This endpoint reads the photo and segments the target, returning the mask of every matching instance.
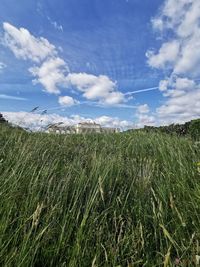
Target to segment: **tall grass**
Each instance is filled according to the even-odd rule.
[[[35,133],[35,134],[0,126],[0,248],[0,265],[17,267],[42,266],[98,267],[102,266],[174,266],[175,261],[181,262],[181,266],[197,266],[198,256],[200,252],[200,174],[197,169],[197,163],[200,159],[200,153],[197,147],[189,140],[158,134],[146,134],[141,132],[104,135],[74,135],[66,136]]]

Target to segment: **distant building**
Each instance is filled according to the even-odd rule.
[[[75,127],[76,131],[77,134],[82,133],[101,133],[101,125],[99,124],[94,123],[96,122],[80,122],[82,123],[78,123]]]
[[[48,127],[46,132],[49,133],[64,134],[71,134],[76,133],[76,129],[72,126],[65,126],[55,125],[51,125]]]
[[[48,133],[65,134],[80,134],[99,133],[115,133],[120,132],[120,128],[102,127],[101,125],[94,122],[81,122],[76,125],[72,126],[62,126],[58,124],[51,125],[48,127],[46,132]]]
[[[120,132],[120,129],[118,128],[106,127],[102,127],[101,130],[102,133],[116,133]]]

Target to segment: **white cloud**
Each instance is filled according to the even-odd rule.
[[[179,24],[183,21],[183,19],[185,16],[186,12],[194,1],[195,0],[165,0],[164,5],[162,6],[160,14],[155,18],[152,21],[154,29],[159,30],[168,29],[172,29],[177,28]],[[199,0],[195,1],[197,2]]]
[[[166,100],[156,111],[158,125],[159,124],[182,123],[186,121],[200,117],[200,85],[193,80],[185,77],[182,78],[177,76],[173,76],[166,80],[161,81],[165,86],[163,92],[163,96],[166,97]]]
[[[67,65],[64,60],[58,57],[58,52],[55,46],[51,44],[48,40],[42,37],[36,37],[31,34],[27,29],[21,28],[17,28],[10,24],[5,22],[3,25],[4,30],[3,43],[13,52],[16,57],[24,60],[28,60],[28,59],[37,64],[37,65],[29,69],[30,73],[36,78],[32,81],[35,83],[41,83],[46,91],[50,93],[59,94],[60,92],[59,87],[65,86],[66,82],[65,81],[67,73],[69,70]]]
[[[132,127],[133,123],[129,121],[125,120],[120,120],[120,119],[116,117],[102,116],[100,117],[98,117],[94,120],[98,123],[105,127],[115,127],[119,128],[118,127],[123,129],[130,128]]]
[[[169,74],[164,80],[160,81],[159,88],[166,100],[164,102],[157,110],[157,120],[160,124],[164,122],[168,123],[177,122],[181,122],[195,118],[200,117],[200,85],[194,80],[199,78],[200,74],[200,22],[200,0],[166,0],[157,17],[152,20],[154,29],[158,30],[163,38],[164,42],[158,52],[147,51],[148,62],[151,67],[162,69],[167,67]]]
[[[76,100],[69,96],[61,96],[60,98],[59,96],[59,101],[58,101],[61,106],[70,107],[79,103],[80,102]]]
[[[155,117],[150,113],[150,109],[148,105],[146,104],[142,104],[144,105],[139,105],[137,108],[136,116],[137,120],[135,127],[137,128],[141,128],[145,125],[151,126],[155,125],[156,121]]]
[[[147,104],[143,104],[143,105],[138,106],[138,113],[145,114],[145,113],[149,113],[150,110],[148,105]]]
[[[121,92],[117,91],[117,84],[111,80],[107,76],[103,75],[96,76],[91,74],[83,73],[70,73],[67,77],[67,81],[73,86],[77,88],[78,90],[82,92],[84,97],[89,100],[98,100],[102,103],[110,105],[118,104],[125,101],[124,96]]]
[[[186,2],[190,2],[190,6],[187,7],[188,3],[185,6],[184,18],[181,20],[177,30],[178,36],[185,38],[185,37],[189,37],[191,34],[191,32],[194,32],[199,31],[199,25],[200,7],[200,2],[196,0],[194,2],[194,0],[192,1],[188,1]]]
[[[142,128],[144,125],[149,126],[155,126],[156,122],[156,118],[152,115],[144,114],[140,114],[136,117],[138,117],[138,121],[135,126],[137,128]]]
[[[37,38],[30,34],[30,33],[27,29],[23,28],[19,28],[19,29],[8,23],[4,22],[3,25],[4,30],[4,34],[3,41],[6,46],[10,48],[17,58],[20,58],[25,60],[29,59],[33,61],[38,63],[44,60],[48,57],[50,56],[54,56],[57,54],[56,49],[54,45],[50,44],[48,40],[42,37]]]
[[[190,76],[194,77],[198,77],[200,74],[200,53],[197,52],[200,50],[200,26],[199,22],[200,18],[200,0],[166,0],[164,5],[159,16],[152,20],[153,24],[153,27],[165,34],[167,30],[167,36],[173,36],[173,39],[170,39],[170,41],[164,42],[161,47],[157,54],[152,51],[147,51],[148,62],[150,66],[157,68],[161,68],[166,67],[166,65],[170,63],[170,67],[174,74],[181,75],[187,75],[190,71]]]
[[[162,31],[164,26],[163,24],[163,20],[160,18],[156,18],[152,19],[151,23],[152,21],[152,25],[155,30],[159,30]]]
[[[159,86],[159,90],[162,91],[164,96],[179,96],[184,94],[186,92],[184,91],[189,91],[193,90],[197,88],[196,82],[192,80],[187,78],[183,78],[176,76],[170,76],[172,77],[165,79],[167,80],[161,80]]]
[[[175,85],[176,89],[181,90],[189,90],[194,89],[196,85],[194,81],[187,78],[177,78],[175,82]]]
[[[161,80],[159,84],[159,90],[162,91],[166,91],[168,87],[169,83],[169,79],[165,79],[167,80]]]
[[[175,95],[167,100],[166,103],[157,109],[158,116],[161,120],[173,122],[182,122],[186,121],[200,117],[200,89],[198,89],[190,92],[184,93],[186,94]]]
[[[117,90],[117,83],[113,81],[104,75],[95,76],[95,75],[84,73],[70,73],[69,69],[65,61],[58,56],[58,51],[55,46],[51,44],[48,40],[42,37],[35,37],[27,30],[23,28],[19,28],[19,29],[8,23],[3,23],[4,33],[3,41],[6,46],[9,47],[16,57],[26,60],[29,59],[37,64],[29,69],[30,73],[34,76],[33,84],[40,83],[48,93],[59,94],[61,93],[61,89],[66,89],[73,86],[78,91],[82,93],[82,96],[89,100],[95,100],[104,105],[116,105],[125,102],[125,95]],[[53,22],[54,26],[58,28],[58,24]]]
[[[147,54],[148,59],[148,63],[151,67],[158,68],[164,68],[176,62],[177,58],[179,53],[180,45],[178,41],[174,40],[175,41],[168,42],[163,44],[160,49],[158,53],[156,54],[152,51],[148,51]]]
[[[25,128],[28,128],[35,131],[39,130],[46,129],[47,125],[52,124],[63,122],[63,125],[74,125],[80,122],[89,121],[95,121],[96,123],[100,123],[102,126],[107,127],[118,127],[124,129],[129,128],[132,124],[132,122],[124,120],[120,120],[119,118],[115,117],[103,116],[94,118],[94,119],[84,117],[77,115],[72,116],[68,117],[64,117],[57,114],[49,114],[41,115],[36,113],[20,112],[4,112],[3,114],[6,119],[7,120],[11,123],[18,125]]]
[[[104,99],[100,101],[103,103],[109,105],[115,105],[121,103],[125,101],[124,94],[118,91],[116,92],[111,92],[108,94],[107,95],[107,96],[103,98]]]
[[[40,83],[43,85],[47,92],[52,93],[59,94],[60,92],[59,86],[66,86],[66,73],[68,70],[68,68],[65,62],[65,61],[58,57],[55,58],[51,58],[47,60],[39,67],[36,66],[29,69],[32,75],[36,77],[37,78],[33,81],[36,83]]]
[[[200,26],[199,29],[190,36],[183,40],[183,42],[181,50],[181,54],[174,67],[174,73],[183,75],[187,75],[190,73],[191,78],[192,77],[198,77],[200,74],[200,53],[197,52],[200,50]]]

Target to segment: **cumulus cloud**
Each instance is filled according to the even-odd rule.
[[[6,22],[3,23],[4,35],[4,44],[11,49],[11,50],[15,55],[18,59],[19,58],[26,60],[29,59],[33,61],[38,63],[50,56],[54,56],[57,54],[56,49],[54,45],[50,44],[48,40],[42,37],[37,38],[30,34],[30,33],[27,29],[23,28],[19,28],[19,29],[10,24]]]
[[[23,28],[17,28],[10,24],[5,22],[3,25],[4,32],[3,41],[4,45],[8,47],[14,54],[17,58],[25,60],[29,60],[37,64],[29,69],[30,73],[36,78],[33,81],[34,84],[41,83],[46,91],[50,93],[59,94],[60,92],[59,87],[65,83],[65,77],[68,70],[69,70],[67,65],[64,60],[58,57],[58,52],[55,46],[46,39],[42,37],[36,37],[31,34],[27,29]]]
[[[200,15],[200,0],[166,0],[160,14],[157,18],[153,19],[153,27],[158,30],[163,34],[167,33],[166,36],[170,36],[170,41],[164,42],[161,47],[157,53],[150,51],[147,52],[148,62],[150,66],[157,68],[161,68],[166,67],[167,63],[171,63],[171,68],[174,74],[180,75],[188,75],[189,71],[191,76],[195,77],[200,75],[200,55],[198,52],[200,48],[200,27],[199,23]]]
[[[132,128],[133,123],[129,121],[125,120],[120,120],[120,119],[116,117],[102,116],[100,117],[98,117],[94,120],[98,123],[105,127],[113,127],[125,129],[130,128]]]
[[[195,82],[195,81],[185,77],[172,76],[169,78],[164,79],[166,80],[161,80],[159,86],[159,90],[162,91],[164,96],[175,96],[184,94],[187,90],[188,91],[196,90],[198,86],[197,85]]]
[[[143,104],[143,105],[138,106],[138,112],[142,114],[147,113],[149,113],[150,110],[148,105],[147,104]]]
[[[159,118],[169,123],[178,122],[183,122],[188,121],[192,119],[199,118],[200,114],[200,104],[199,106],[200,100],[200,89],[194,91],[185,93],[184,95],[178,95],[168,99],[165,104],[158,108],[157,111]]]
[[[36,64],[28,70],[34,76],[33,84],[40,83],[48,93],[60,94],[62,89],[68,89],[71,87],[83,94],[81,95],[88,100],[94,100],[104,105],[116,105],[125,102],[125,95],[117,90],[117,83],[113,81],[108,77],[104,75],[95,76],[95,75],[84,73],[70,73],[68,66],[64,60],[58,56],[58,51],[55,46],[51,44],[48,40],[42,37],[34,37],[27,29],[21,28],[17,28],[7,22],[3,23],[4,33],[3,42],[14,54],[18,58],[25,60],[30,60]],[[62,98],[59,98],[59,103],[63,103]],[[54,27],[58,27],[58,25],[54,23]]]
[[[15,125],[18,125],[25,128],[28,128],[34,131],[43,130],[45,130],[49,124],[62,123],[63,126],[74,125],[80,122],[91,121],[95,121],[96,123],[100,123],[102,126],[107,127],[118,127],[122,129],[126,129],[132,125],[132,122],[124,120],[120,120],[119,118],[115,117],[103,116],[94,118],[94,119],[84,117],[77,115],[72,116],[68,117],[64,117],[57,114],[47,114],[41,115],[36,113],[20,112],[4,112],[3,114],[6,119],[7,120]]]
[[[118,104],[124,101],[124,95],[120,92],[116,90],[117,88],[117,84],[104,75],[95,76],[95,75],[84,73],[71,73],[67,76],[67,80],[72,86],[76,87],[79,91],[83,92],[83,95],[86,99],[91,100],[100,100],[101,103],[107,104],[109,105]]]
[[[165,104],[158,108],[157,111],[159,118],[160,118],[167,121],[173,122],[177,121],[184,122],[185,120],[189,120],[194,118],[198,118],[200,115],[200,85],[194,82],[194,81],[187,78],[179,78],[179,77],[169,82],[167,91],[165,92],[164,96],[167,97]]]
[[[156,121],[156,118],[151,114],[149,106],[146,104],[142,104],[144,105],[139,105],[137,108],[136,115],[137,121],[135,126],[136,128],[140,128],[144,126],[145,125],[151,126],[155,125]]]
[[[155,126],[156,122],[156,118],[152,115],[146,114],[139,114],[137,115],[138,119],[138,120],[135,126],[137,128],[142,128],[144,126]]]
[[[148,51],[146,55],[147,55],[148,59],[148,63],[151,67],[158,68],[164,68],[171,65],[172,64],[177,60],[179,53],[180,45],[178,41],[177,40],[173,40],[173,41],[165,43],[162,45],[158,53],[156,54],[152,51]]]
[[[161,30],[165,29],[163,28],[172,29],[182,22],[184,15],[185,17],[185,10],[190,6],[193,1],[194,0],[165,0],[164,5],[162,6],[160,14],[156,17],[152,19],[152,22],[154,29],[163,31]]]
[[[59,103],[61,106],[70,107],[79,103],[80,102],[76,100],[69,96],[62,96],[60,97],[59,98]]]
[[[157,52],[152,50],[147,52],[148,63],[151,67],[159,69],[168,68],[169,76],[160,81],[159,88],[163,95],[166,99],[162,106],[157,109],[157,120],[161,122],[173,122],[184,121],[199,117],[200,115],[200,100],[199,96],[200,92],[200,84],[198,84],[196,79],[198,79],[200,75],[200,23],[200,0],[166,0],[163,5],[158,16],[152,20],[153,26],[162,36],[164,41]]]
[[[54,58],[50,58],[44,62],[41,66],[38,67],[36,66],[29,69],[30,73],[35,77],[34,83],[40,83],[43,85],[47,92],[57,94],[61,93],[60,92],[59,87],[62,86],[66,86],[66,74],[65,74],[68,70],[68,68],[65,62],[65,61],[58,57]]]
[[[169,79],[168,78],[165,80],[161,80],[159,84],[159,90],[162,91],[166,91],[168,88],[169,83]]]

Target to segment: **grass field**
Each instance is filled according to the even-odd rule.
[[[28,133],[0,125],[0,266],[27,267],[47,267],[54,266],[86,267],[155,266],[176,266],[175,261],[178,266],[197,266],[200,254],[200,175],[197,164],[200,160],[200,147],[188,139],[173,137],[162,134],[137,132],[106,135],[79,135],[63,136],[38,133]]]

